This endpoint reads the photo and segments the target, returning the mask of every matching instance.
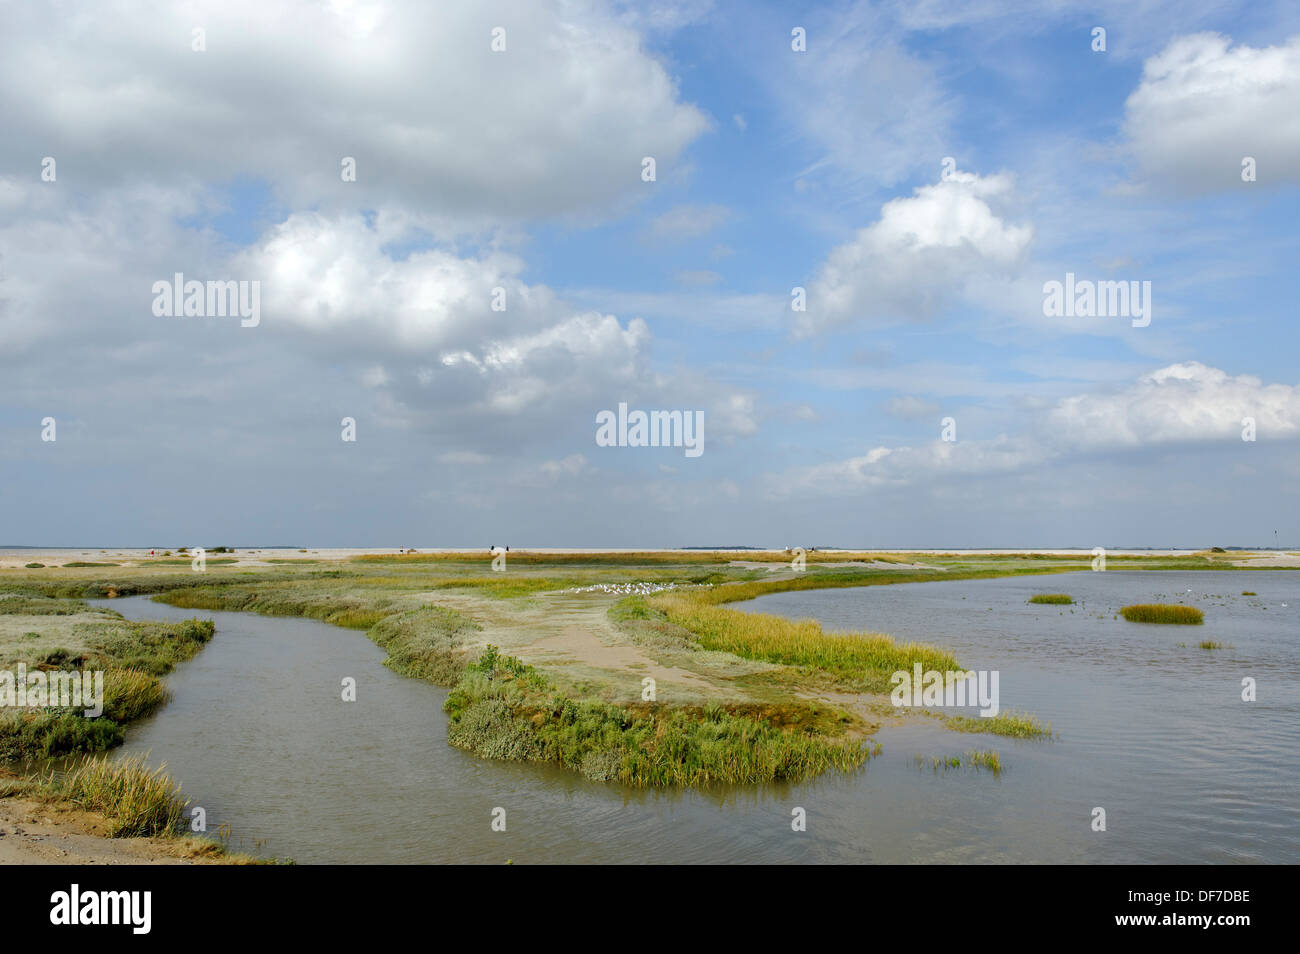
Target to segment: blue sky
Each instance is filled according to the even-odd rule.
[[[9,6],[0,104],[12,133],[0,147],[0,420],[5,478],[0,544],[422,546],[518,545],[1209,546],[1300,543],[1300,378],[1295,363],[1300,150],[1300,12],[1290,3],[739,4],[690,0],[638,3],[286,3],[68,8],[61,16]],[[688,460],[679,448],[596,446],[594,415],[618,406],[704,412],[706,453]],[[260,281],[262,321],[154,316],[149,287],[179,271],[196,280]],[[1065,277],[1152,283],[1153,319],[1044,317],[1043,284]],[[341,157],[356,158],[357,182],[340,180]],[[356,418],[358,440],[339,439],[343,416]],[[641,181],[643,155],[657,159],[656,181]],[[58,420],[57,441],[40,440],[45,416]],[[790,310],[794,287],[806,289],[807,311]],[[42,158],[57,159],[57,179],[42,180]],[[496,26],[506,29],[506,50],[489,49]],[[507,292],[502,313],[487,304],[495,287]],[[1244,417],[1257,421],[1256,440],[1241,440]],[[791,50],[793,28],[806,31],[806,51]],[[1257,161],[1255,181],[1240,177],[1245,156]]]

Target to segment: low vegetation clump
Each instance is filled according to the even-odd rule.
[[[124,724],[156,711],[167,701],[167,691],[161,681],[150,675],[132,670],[108,669],[104,675],[103,714],[93,719],[84,715],[85,709],[51,706],[35,709],[8,708],[0,712],[0,762],[48,758],[80,752],[100,752],[119,745],[124,740]]]
[[[1241,593],[1242,596],[1256,596],[1257,592],[1244,590]]]
[[[29,569],[33,569],[44,568],[45,564],[37,562],[33,562],[25,564],[25,568]]]
[[[85,809],[103,814],[110,822],[109,837],[134,837],[178,834],[181,830],[188,801],[182,798],[179,785],[164,772],[164,766],[154,770],[148,769],[141,755],[115,761],[102,756],[87,759],[60,778],[51,777],[48,783],[51,792],[66,798]]]
[[[999,776],[1003,768],[999,754],[995,751],[976,750],[965,753],[964,759],[956,755],[944,756],[932,756],[928,760],[919,754],[914,757],[918,769],[928,765],[935,772],[961,768],[963,764],[973,770],[985,770]]]
[[[110,669],[105,671],[104,680],[103,718],[121,724],[125,724],[154,713],[165,704],[169,697],[168,691],[160,679],[149,673],[132,669]]]
[[[1198,648],[1205,650],[1215,650],[1224,649],[1225,645],[1221,642],[1209,640],[1205,640],[1198,643]]]
[[[1134,622],[1174,624],[1201,624],[1204,620],[1204,612],[1197,608],[1180,604],[1135,604],[1121,608],[1120,612],[1127,621]]]
[[[1036,594],[1030,598],[1028,602],[1034,604],[1071,605],[1074,603],[1072,596],[1065,594]]]
[[[1052,737],[1051,724],[1041,722],[1038,718],[1030,714],[1009,710],[990,717],[947,716],[945,720],[947,727],[957,731],[977,733],[988,733],[1017,738],[1027,738]]]
[[[631,786],[691,786],[803,780],[832,767],[847,770],[862,764],[871,754],[865,744],[842,730],[837,738],[814,728],[818,721],[809,713],[808,728],[785,728],[739,706],[665,707],[654,704],[624,707],[570,698],[557,690],[535,669],[488,646],[479,661],[466,669],[444,706],[450,717],[448,743],[489,758],[554,763],[580,772],[590,779],[618,781]]]
[[[124,728],[108,718],[90,719],[75,711],[56,709],[8,709],[0,714],[0,762],[7,762],[48,758],[80,752],[100,752],[121,744],[124,739]]]
[[[973,768],[986,770],[995,775],[999,775],[1003,767],[998,753],[994,751],[977,750],[966,753],[967,763]]]

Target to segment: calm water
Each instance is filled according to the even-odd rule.
[[[130,728],[125,753],[149,751],[208,812],[209,828],[229,823],[234,846],[311,862],[1046,862],[1300,862],[1300,576],[1287,573],[1146,574],[1110,572],[775,594],[745,605],[767,613],[819,619],[832,628],[874,629],[951,646],[967,668],[1001,670],[1001,706],[1031,710],[1061,733],[1057,742],[1023,742],[911,724],[879,734],[885,751],[860,771],[793,786],[765,786],[719,792],[653,793],[594,783],[557,769],[484,761],[446,746],[445,690],[398,676],[381,665],[384,653],[361,634],[308,620],[176,609],[140,597],[99,602],[135,619],[211,618],[218,634],[200,654],[167,678],[175,698],[162,712]],[[1203,627],[1144,627],[1111,618],[1126,603],[1179,599],[1207,611]],[[1006,769],[1002,775],[918,769],[913,757],[961,753],[973,747],[998,749]],[[1026,606],[1029,594],[1070,591],[1082,606]],[[1259,702],[1240,702],[1240,680],[1249,674],[1259,682]],[[1090,831],[1092,807],[1106,807],[1108,832]],[[358,701],[341,702],[341,679],[356,678]],[[791,831],[791,809],[807,809],[808,831]],[[491,832],[492,809],[506,808],[507,832]],[[1234,646],[1214,653],[1194,648],[1201,638]]]

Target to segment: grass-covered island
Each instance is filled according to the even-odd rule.
[[[1198,608],[1179,604],[1135,604],[1120,608],[1121,615],[1130,622],[1195,625],[1204,623],[1204,612]]]

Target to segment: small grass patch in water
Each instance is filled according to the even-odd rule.
[[[1206,650],[1218,650],[1226,648],[1225,644],[1217,641],[1209,640],[1203,640],[1197,644],[1199,649]]]
[[[1242,591],[1241,594],[1243,596],[1255,596],[1258,594],[1254,591]]]
[[[959,768],[961,764],[961,759],[957,756],[931,756],[928,760],[918,753],[914,758],[918,768],[923,768],[928,764],[931,769],[936,772],[953,768]]]
[[[1003,768],[999,755],[996,751],[975,750],[966,753],[967,764],[972,768],[986,770],[996,776],[1000,774]]]
[[[1042,722],[1033,715],[1010,710],[988,718],[963,716],[947,716],[944,721],[947,727],[956,731],[972,733],[987,733],[1017,738],[1051,738],[1053,734],[1050,724]]]
[[[1135,604],[1120,608],[1120,612],[1127,621],[1149,623],[1195,625],[1204,623],[1204,612],[1198,608],[1179,604]]]
[[[928,760],[919,754],[913,757],[918,768],[924,768],[927,764],[935,772],[961,768],[963,764],[970,769],[987,771],[996,776],[1002,772],[1003,768],[999,755],[996,751],[973,750],[965,752],[964,758],[955,755],[943,756],[932,756]]]
[[[1034,604],[1071,605],[1074,603],[1072,596],[1065,594],[1035,594],[1027,602]]]

